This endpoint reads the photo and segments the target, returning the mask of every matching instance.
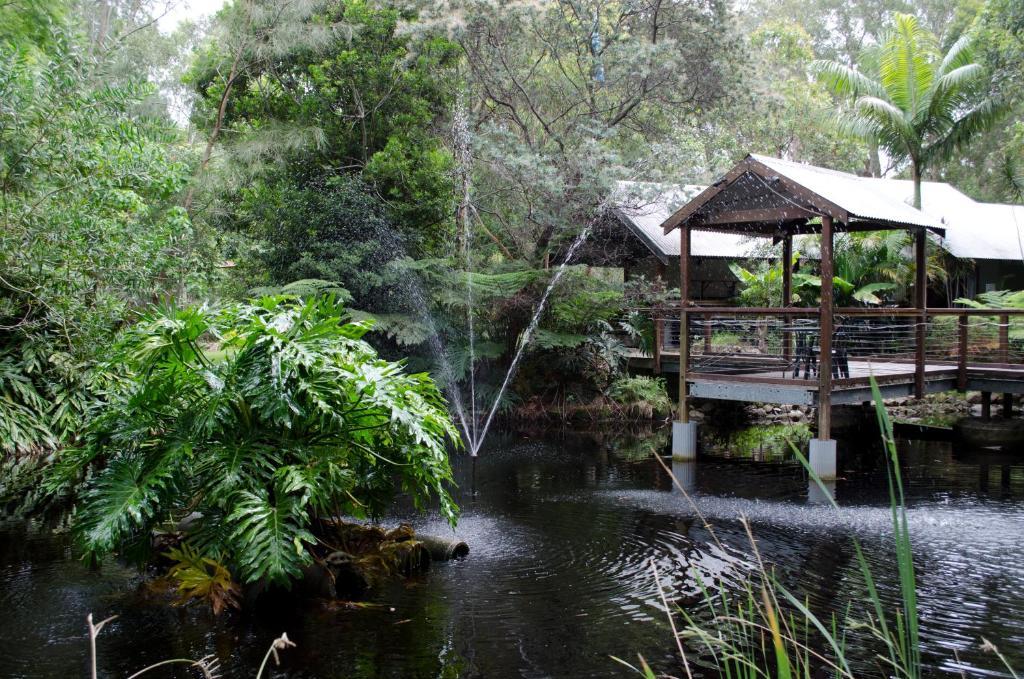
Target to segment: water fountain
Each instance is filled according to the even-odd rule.
[[[481,411],[487,413],[480,428],[476,390],[476,369],[473,284],[472,229],[469,211],[475,210],[472,204],[471,187],[472,141],[464,100],[457,103],[453,119],[452,133],[457,179],[462,193],[457,213],[462,243],[461,259],[465,268],[469,367],[469,404],[464,406],[457,385],[449,378],[453,376],[436,332],[432,339],[438,343],[434,352],[442,363],[449,366],[448,373],[441,375],[449,385],[449,396],[471,457],[476,458],[508,388],[538,327],[551,295],[563,277],[577,252],[589,236],[597,219],[606,207],[607,199],[595,208],[594,215],[575,237],[536,306],[526,329],[520,337],[515,353],[492,403]]]

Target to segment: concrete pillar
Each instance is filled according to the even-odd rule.
[[[822,481],[834,481],[837,476],[837,449],[835,440],[823,440],[815,438],[810,440],[809,459],[810,467]]]
[[[681,422],[677,421],[672,423],[672,457],[673,461],[691,461],[696,459],[697,451],[697,422]]]
[[[836,485],[835,481],[823,481],[821,485],[825,487],[824,492],[819,484],[812,479],[808,480],[808,504],[815,505],[830,505],[835,496],[835,491]]]
[[[680,492],[680,486],[686,494],[692,495],[696,487],[696,471],[697,463],[694,461],[681,461],[673,459],[671,466],[673,474],[678,482],[678,487],[673,483],[673,492]]]

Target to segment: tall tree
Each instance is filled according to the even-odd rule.
[[[867,139],[875,139],[894,161],[908,165],[914,185],[914,206],[921,208],[921,183],[924,170],[963,148],[975,137],[993,125],[1004,109],[998,100],[989,94],[990,79],[984,67],[974,61],[970,35],[958,39],[943,56],[939,53],[935,36],[924,29],[914,16],[897,14],[893,29],[880,46],[878,52],[878,77],[874,78],[857,69],[835,61],[819,61],[813,66],[823,82],[839,95],[853,98],[852,106],[841,111],[838,119],[841,127]]]
[[[677,122],[697,117],[723,98],[734,78],[730,58],[737,43],[726,4],[717,0],[689,4],[656,0],[586,3],[574,1],[494,3],[481,0],[462,4],[454,31],[465,54],[477,145],[477,210],[517,257],[537,265],[558,251],[590,218],[613,180],[628,175],[648,160],[651,144],[665,138]],[[446,2],[437,10],[452,16]]]
[[[974,144],[963,157],[954,162],[945,163],[941,168],[942,178],[953,183],[979,200],[1024,202],[1024,4],[1011,0],[987,0],[969,29],[973,33],[978,57],[992,75],[993,89],[1010,108],[1004,119]]]

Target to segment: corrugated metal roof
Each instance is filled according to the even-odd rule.
[[[865,181],[864,177],[829,169],[750,153],[749,157],[848,212],[850,216],[865,220],[926,227],[940,229],[945,227],[936,219],[905,202],[891,198],[888,192],[878,190],[875,180]]]
[[[617,183],[613,211],[651,250],[664,263],[680,254],[680,242],[678,233],[664,234],[662,223],[680,207],[707,187],[696,185],[671,185],[622,181]],[[771,239],[729,233],[694,230],[691,235],[691,256],[739,259],[767,258],[768,248],[772,243]],[[808,247],[807,250],[813,250],[813,257],[817,258],[817,249]],[[796,250],[800,251],[799,236],[796,240]],[[777,256],[778,252],[770,252],[771,257]]]
[[[922,211],[912,207],[913,183],[908,180],[862,177],[847,173],[755,154],[750,154],[751,159],[863,220],[922,226],[945,232],[944,237],[935,237],[941,246],[957,258],[1024,261],[1024,206],[976,202],[947,183],[922,182]],[[663,256],[679,256],[679,239],[675,232],[665,236],[661,227],[668,218],[705,188],[686,184],[682,189],[622,181],[620,188],[635,191],[641,188],[656,197],[662,191],[667,198],[651,200],[646,212],[633,210],[623,214],[652,249],[656,246]],[[731,233],[694,231],[692,246],[695,255],[738,258],[749,257],[763,241]],[[660,218],[658,228],[651,227]]]
[[[945,238],[939,238],[938,242],[955,257],[965,259],[1024,260],[1024,206],[986,203],[977,202],[947,183],[935,182],[922,182],[922,212],[943,224],[946,229]],[[878,191],[887,195],[894,200],[912,201],[913,183],[908,180],[878,179],[864,178]]]

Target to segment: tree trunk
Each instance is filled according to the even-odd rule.
[[[868,169],[871,177],[879,178],[882,174],[879,156],[879,150],[877,141],[872,140],[869,143]]]
[[[914,187],[914,207],[920,210],[922,206],[921,185],[922,181],[921,170],[916,160],[912,159],[912,164],[911,168],[912,174],[912,179]]]
[[[183,207],[190,215],[192,207],[197,181],[209,164],[211,159],[213,150],[222,128],[226,113],[226,109],[233,87],[238,75],[240,61],[245,47],[244,41],[239,47],[234,57],[223,91],[213,129],[208,138],[199,164],[190,183],[183,202]]]

